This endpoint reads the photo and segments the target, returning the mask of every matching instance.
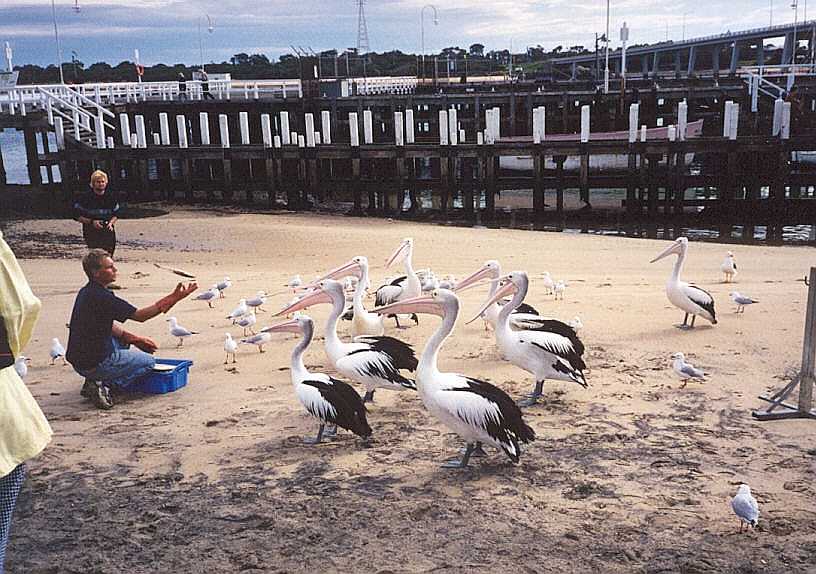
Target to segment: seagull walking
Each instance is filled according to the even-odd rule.
[[[252,308],[257,312],[264,312],[260,307],[267,302],[267,295],[265,291],[258,291],[255,297],[246,299],[246,305],[251,308]]]
[[[732,282],[734,277],[737,273],[737,267],[734,256],[733,252],[728,251],[726,256],[721,266],[721,270],[724,274],[724,282],[728,283]]]
[[[50,349],[51,365],[54,365],[56,359],[61,358],[64,366],[66,364],[65,353],[65,349],[57,337],[52,339],[52,344]]]
[[[25,378],[28,372],[28,364],[30,363],[30,359],[24,356],[20,356],[15,360],[14,367],[15,370],[21,379]]]
[[[227,364],[231,354],[232,356],[232,363],[237,363],[236,357],[238,346],[237,342],[233,339],[230,333],[225,333],[224,349],[226,356],[224,364]]]
[[[746,523],[752,527],[756,527],[758,523],[759,513],[758,505],[757,501],[751,493],[750,487],[746,484],[741,484],[736,495],[731,501],[731,505],[734,512],[740,520],[740,531],[742,531]]]
[[[287,281],[284,285],[285,286],[295,290],[303,284],[302,277],[298,274],[296,274]]]
[[[177,337],[179,340],[177,347],[183,346],[183,342],[184,338],[199,334],[198,332],[194,332],[178,324],[176,317],[171,317],[166,320],[170,323],[169,328],[169,332],[173,337]]]
[[[194,297],[193,299],[207,302],[208,306],[213,309],[213,301],[220,297],[220,291],[217,286],[218,285],[213,285],[210,289],[199,294]]]
[[[553,289],[555,297],[555,301],[559,299],[563,300],[566,289],[566,284],[564,280],[560,280],[556,282]]]
[[[243,328],[243,334],[246,338],[248,329],[254,336],[255,333],[252,327],[256,322],[256,315],[251,312],[238,318],[236,322],[237,325]]]
[[[245,299],[239,299],[239,305],[225,318],[233,320],[232,321],[234,325],[239,318],[245,315],[249,312],[249,307],[248,307]]]
[[[729,293],[732,300],[737,306],[735,313],[744,313],[745,306],[757,303],[760,301],[744,296],[737,291]]]
[[[685,355],[681,352],[676,352],[671,357],[673,360],[673,368],[675,372],[682,380],[687,381],[690,379],[704,380],[705,374],[702,370],[698,369],[691,364],[685,361]]]
[[[224,291],[229,288],[232,284],[230,279],[227,275],[223,281],[218,283],[215,287],[218,289],[220,298],[224,298]]]
[[[541,283],[546,290],[548,294],[554,294],[555,283],[550,274],[550,273],[546,271],[542,273]]]
[[[259,347],[259,353],[264,353],[263,346],[268,343],[272,340],[272,336],[267,332],[262,332],[247,338],[241,339],[241,343],[246,344],[253,344]]]

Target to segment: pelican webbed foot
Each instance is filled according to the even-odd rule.
[[[470,456],[476,458],[482,458],[487,456],[487,454],[483,447],[482,442],[475,443],[475,447],[471,452]],[[467,452],[468,446],[466,446],[460,449],[460,454],[464,455]]]
[[[363,403],[373,403],[374,401],[374,390],[368,390],[370,391],[366,391],[362,400]]]
[[[324,436],[327,437],[333,437],[337,435],[337,425],[333,424],[327,426],[324,432]]]
[[[316,437],[305,437],[302,441],[306,444],[317,444],[321,442],[324,434],[325,426],[323,423],[319,427]]]
[[[459,469],[466,468],[470,458],[476,448],[476,443],[468,443],[465,448],[465,450],[460,459],[451,459],[442,464],[440,468],[455,469]]]

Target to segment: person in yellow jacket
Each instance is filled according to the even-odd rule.
[[[13,253],[0,233],[0,344],[0,574],[4,572],[5,552],[9,536],[12,513],[25,476],[25,462],[40,453],[50,441],[53,431],[37,403],[13,367],[14,357],[19,356],[31,337],[41,306],[39,299],[35,297]]]

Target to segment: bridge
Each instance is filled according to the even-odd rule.
[[[787,24],[708,36],[679,41],[670,41],[622,50],[618,49],[609,53],[610,76],[620,78],[622,68],[630,77],[639,73],[644,77],[659,78],[662,74],[678,77],[708,75],[718,76],[724,71],[734,76],[743,64],[765,66],[770,56],[766,40],[784,37],[784,43],[778,64],[789,65],[812,62],[816,43],[816,19],[804,22]],[[604,52],[594,53],[554,59],[550,61],[553,71],[558,78],[576,80],[582,72],[588,71],[595,77],[602,77],[605,64]],[[800,46],[804,42],[806,47]]]

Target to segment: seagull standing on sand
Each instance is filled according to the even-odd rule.
[[[51,365],[54,365],[56,358],[62,358],[63,365],[67,364],[66,363],[65,356],[65,349],[57,337],[52,339],[52,344],[50,349]]]
[[[14,367],[15,370],[22,380],[25,378],[28,372],[28,368],[27,364],[30,363],[30,359],[24,356],[20,356],[15,360]]]
[[[742,531],[745,524],[756,527],[758,523],[759,513],[757,501],[751,493],[750,487],[746,484],[741,484],[736,495],[731,501],[731,505],[734,512],[740,520],[740,531]]]
[[[688,239],[684,237],[679,237],[661,253],[651,260],[652,263],[673,254],[678,256],[671,274],[666,286],[666,294],[671,303],[685,312],[684,323],[678,327],[684,329],[694,328],[694,324],[697,314],[708,320],[713,324],[717,324],[713,298],[710,293],[700,288],[680,280],[680,275],[686,256],[688,248]],[[689,315],[691,315],[691,321],[688,325]]]
[[[554,294],[555,283],[552,278],[549,272],[546,271],[542,273],[541,283],[546,290],[548,294]]]
[[[238,344],[232,337],[230,333],[225,333],[225,338],[224,349],[226,356],[224,364],[227,364],[231,354],[232,356],[232,363],[236,363],[236,356],[238,348]]]
[[[301,276],[298,274],[296,274],[287,281],[284,285],[294,290],[301,286],[303,282]]]
[[[239,305],[225,318],[233,320],[233,325],[241,317],[247,314],[249,310],[245,299],[239,299]]]
[[[237,325],[243,328],[243,335],[246,337],[248,329],[254,336],[255,333],[252,327],[256,322],[256,315],[251,312],[239,317],[236,321]]]
[[[227,275],[224,280],[216,285],[219,292],[220,298],[224,298],[224,291],[229,288],[232,284],[230,279]]]
[[[258,291],[255,297],[246,299],[246,306],[253,308],[257,312],[264,312],[260,307],[267,302],[267,295],[265,291]]]
[[[193,332],[182,326],[178,324],[176,317],[171,317],[166,320],[170,323],[169,328],[169,332],[173,337],[177,337],[179,340],[177,347],[183,346],[183,342],[184,338],[194,335],[199,334],[198,332]]]
[[[757,303],[760,301],[744,296],[737,291],[729,293],[732,300],[737,306],[735,313],[744,313],[745,306]]]
[[[705,373],[699,369],[695,368],[692,364],[686,362],[684,354],[681,352],[676,352],[671,357],[673,360],[673,368],[675,372],[682,380],[686,381],[692,379],[704,380]]]
[[[563,300],[566,289],[566,284],[564,280],[560,280],[556,282],[553,290],[555,295],[555,300],[559,299]]]
[[[215,285],[208,290],[201,293],[197,295],[193,298],[195,300],[206,301],[209,307],[213,309],[213,301],[220,297],[220,292],[217,286]]]
[[[258,346],[260,353],[264,353],[263,346],[268,343],[272,340],[272,336],[267,332],[262,332],[247,338],[241,339],[241,343],[248,344],[253,344]]]
[[[721,265],[721,269],[724,274],[724,282],[728,283],[732,282],[734,277],[737,273],[737,265],[736,265],[733,252],[728,251],[726,257]]]

